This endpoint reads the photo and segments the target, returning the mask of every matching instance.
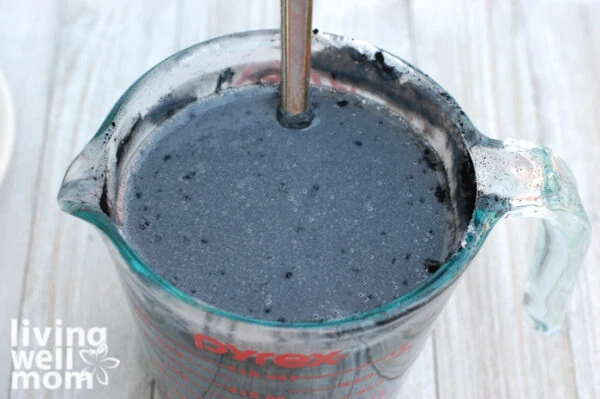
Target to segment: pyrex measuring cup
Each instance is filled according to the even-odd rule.
[[[381,308],[351,317],[319,323],[284,324],[244,317],[218,309],[185,294],[156,274],[138,255],[123,236],[124,206],[123,195],[130,169],[129,160],[157,126],[174,113],[203,98],[234,87],[275,84],[279,81],[280,39],[278,31],[261,31],[222,37],[188,48],[165,60],[135,82],[119,100],[89,144],[70,166],[58,196],[62,209],[97,226],[107,238],[141,333],[159,389],[165,398],[265,398],[276,399],[313,398],[395,398],[408,369],[418,355],[433,325],[460,277],[496,222],[507,213],[543,218],[543,229],[526,285],[524,305],[538,328],[549,333],[558,330],[589,240],[589,223],[576,191],[575,181],[563,162],[546,149],[524,142],[498,142],[480,134],[452,98],[426,75],[400,59],[369,44],[334,35],[316,34],[313,39],[311,84],[354,93],[388,105],[416,128],[441,157],[447,176],[453,219],[448,226],[454,255],[420,287]]]

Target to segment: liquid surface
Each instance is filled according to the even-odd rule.
[[[125,192],[126,216],[124,230],[127,239],[152,269],[183,291],[217,308],[248,317],[284,322],[310,322],[341,318],[371,310],[390,302],[424,282],[443,260],[446,212],[442,185],[435,155],[411,133],[409,127],[394,114],[345,94],[313,90],[311,96],[316,116],[311,126],[303,130],[283,129],[275,117],[279,99],[274,88],[264,87],[226,93],[179,111],[156,129],[151,140],[141,150]]]

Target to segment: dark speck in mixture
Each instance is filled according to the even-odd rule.
[[[193,178],[196,174],[196,173],[194,170],[183,175],[182,178],[184,180],[189,180]]]
[[[425,260],[424,265],[429,273],[432,274],[438,271],[441,266],[441,264],[439,261],[431,259],[429,259],[429,258]]]
[[[440,203],[442,203],[445,201],[446,197],[446,190],[444,189],[439,185],[438,185],[435,190],[434,196],[435,196]]]
[[[150,227],[151,223],[151,222],[144,218],[142,218],[138,224],[139,229],[142,230],[146,230],[146,228]]]

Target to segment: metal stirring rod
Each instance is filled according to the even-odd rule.
[[[303,128],[309,125],[314,117],[309,105],[309,90],[311,62],[311,37],[313,0],[281,0],[281,84],[280,88],[281,102],[279,112],[279,121],[286,128]]]

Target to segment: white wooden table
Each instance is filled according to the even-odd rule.
[[[278,27],[279,1],[195,0],[164,1],[0,0],[0,65],[12,89],[16,114],[16,146],[11,167],[0,191],[0,398],[157,398],[153,383],[146,373],[134,326],[113,266],[97,232],[88,225],[59,211],[55,199],[66,166],[91,136],[120,94],[143,72],[168,55],[198,41],[234,31]],[[410,61],[439,81],[458,101],[482,131],[495,138],[522,138],[549,146],[565,159],[580,182],[580,191],[596,231],[600,231],[598,159],[600,148],[600,2],[588,1],[351,0],[346,1],[316,0],[314,25],[324,31],[339,33],[370,41]],[[484,398],[600,398],[600,244],[595,240],[581,274],[563,331],[555,337],[544,337],[531,329],[520,306],[524,276],[533,244],[535,223],[519,220],[501,221],[464,277],[461,285],[436,325],[434,333],[410,375],[401,398],[477,399]],[[65,326],[107,326],[111,355],[121,360],[119,367],[111,372],[109,385],[90,391],[11,390],[9,375],[11,371],[10,319],[28,319],[32,326],[45,327],[60,318]]]

